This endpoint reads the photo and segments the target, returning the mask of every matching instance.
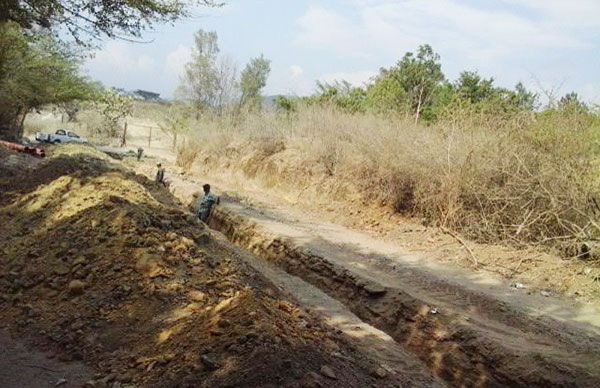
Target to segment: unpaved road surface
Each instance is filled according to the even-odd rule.
[[[317,288],[351,311],[363,324],[377,328],[404,350],[420,358],[435,375],[456,386],[598,386],[600,382],[600,324],[598,311],[591,305],[578,305],[554,295],[527,294],[523,289],[511,288],[507,282],[484,273],[472,273],[431,262],[425,257],[408,253],[393,244],[381,242],[363,233],[329,223],[271,202],[266,204],[255,197],[237,192],[233,197],[225,197],[221,205],[213,214],[210,225],[240,246],[252,251],[263,260]],[[185,203],[206,179],[170,175],[171,188]],[[300,294],[306,285],[280,281],[281,286]],[[278,277],[265,271],[267,278]],[[226,188],[226,182],[216,182]]]

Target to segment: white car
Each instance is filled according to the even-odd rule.
[[[82,144],[88,141],[75,133],[64,129],[58,129],[54,134],[36,133],[35,139],[39,141],[57,144],[60,143],[75,143]]]

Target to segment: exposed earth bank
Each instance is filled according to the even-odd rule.
[[[31,349],[26,363],[45,367],[37,361],[41,353],[60,363],[75,361],[83,368],[87,386],[191,386],[261,386],[336,386],[340,387],[391,386],[434,386],[440,384],[424,367],[405,375],[386,371],[363,354],[356,341],[325,323],[321,317],[302,308],[293,297],[280,289],[240,258],[224,241],[214,239],[204,225],[189,215],[172,195],[146,178],[109,161],[104,155],[85,147],[63,146],[53,150],[50,157],[42,161],[6,153],[0,155],[3,180],[0,184],[0,323],[13,338],[0,337],[0,347],[14,346]],[[78,385],[67,375],[56,381],[56,376],[41,376],[36,386]],[[0,374],[0,386],[14,385],[14,375]]]

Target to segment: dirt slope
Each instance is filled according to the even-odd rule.
[[[299,309],[293,301],[208,234],[204,226],[184,212],[170,194],[147,180],[107,161],[105,156],[83,147],[62,146],[49,158],[17,173],[18,179],[0,181],[0,323],[41,350],[54,353],[60,361],[79,360],[96,371],[90,386],[129,384],[136,386],[335,386],[344,387],[434,384],[431,376],[413,380],[394,376],[379,380],[369,375],[373,366],[361,358],[351,341],[325,324],[313,314]],[[0,158],[0,167],[6,172],[5,158]]]
[[[589,305],[574,304],[555,295],[528,294],[528,289],[511,288],[509,283],[485,273],[472,273],[436,263],[426,257],[408,253],[400,247],[383,243],[358,232],[270,203],[266,204],[255,198],[242,200],[224,197],[223,203],[214,213],[210,224],[241,246],[252,251],[291,274],[300,277],[349,307],[358,317],[384,331],[400,344],[411,350],[430,366],[434,373],[457,386],[596,386],[600,381],[598,370],[600,359],[597,350],[600,346],[598,311]],[[183,199],[188,199],[204,180],[171,174],[172,189]]]

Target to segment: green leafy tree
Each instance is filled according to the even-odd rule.
[[[390,77],[381,77],[367,89],[367,98],[366,105],[372,110],[378,113],[406,112],[410,109],[407,105],[408,100],[405,92],[397,79]]]
[[[491,98],[496,92],[493,82],[494,82],[493,78],[486,79],[481,77],[477,72],[464,71],[459,76],[454,85],[456,92],[460,98],[468,101],[473,104],[476,104]]]
[[[331,83],[323,82],[317,82],[317,90],[315,94],[307,99],[308,104],[316,104],[332,106],[336,107],[350,113],[364,112],[366,110],[367,92],[362,87],[355,87],[347,81],[344,80],[340,81],[335,81]]]
[[[82,42],[82,37],[90,37],[96,39],[103,37],[130,37],[139,38],[144,30],[150,28],[157,23],[170,22],[189,15],[189,5],[219,6],[223,4],[212,0],[104,0],[100,1],[80,0],[1,0],[0,5],[0,22],[12,21],[18,23],[22,28],[34,30],[38,26],[47,28],[60,27],[66,29],[77,41]]]
[[[216,32],[200,30],[195,35],[195,45],[192,51],[192,60],[185,65],[185,72],[176,93],[177,98],[192,105],[196,113],[196,119],[202,112],[215,111],[220,114],[225,106],[232,101],[236,82],[236,65],[226,57],[219,57],[220,51]]]
[[[270,60],[266,59],[262,54],[259,57],[251,59],[242,72],[240,82],[241,96],[240,105],[245,106],[250,110],[260,110],[262,100],[261,93],[266,84],[270,71]]]
[[[423,121],[428,122],[434,122],[446,115],[448,109],[451,109],[451,106],[457,98],[457,93],[453,85],[448,82],[442,83],[442,85],[435,89],[434,93],[431,99],[431,103],[426,106],[423,110],[422,117]]]
[[[178,93],[183,99],[191,102],[198,113],[214,106],[217,99],[217,60],[219,52],[217,32],[211,31],[205,31],[201,29],[195,35],[194,40],[195,44],[192,50],[192,60],[185,65],[185,72],[182,78]]]
[[[79,74],[80,59],[78,54],[65,45],[60,43],[50,35],[38,34],[31,36],[24,35],[20,26],[15,23],[0,23],[0,136],[14,140],[21,139],[23,132],[23,123],[27,114],[33,109],[38,109],[47,104],[59,104],[75,100],[86,100],[94,97],[95,86]]]
[[[275,97],[274,101],[274,105],[277,111],[284,113],[288,116],[297,111],[297,99],[292,98],[280,95]]]
[[[528,91],[520,81],[515,87],[514,97],[516,106],[523,110],[529,111],[533,111],[539,107],[539,98],[538,94]]]
[[[121,139],[121,146],[126,145],[127,127],[127,117],[131,116],[133,112],[133,100],[129,97],[121,96],[113,90],[105,90],[99,94],[95,101],[96,108],[102,115],[103,121],[100,127],[95,129],[97,134],[100,135],[114,138],[120,135]]]
[[[418,49],[416,54],[409,52],[393,67],[389,69],[382,69],[373,86],[372,97],[380,100],[388,106],[392,106],[398,104],[398,108],[408,107],[410,113],[414,115],[415,122],[419,121],[422,111],[429,105],[436,90],[445,79],[441,69],[440,56],[428,45],[421,45]],[[377,105],[373,101],[370,105]],[[383,82],[383,85],[378,85]]]

